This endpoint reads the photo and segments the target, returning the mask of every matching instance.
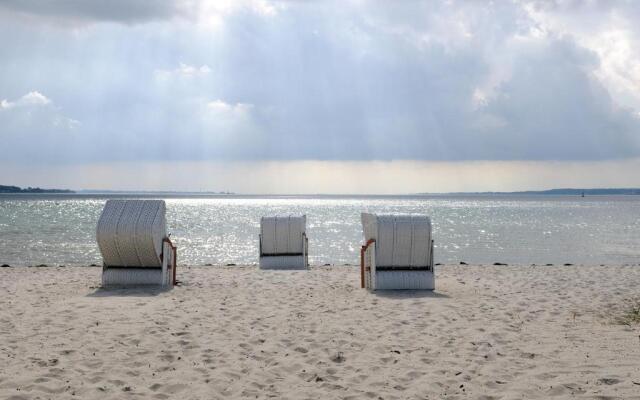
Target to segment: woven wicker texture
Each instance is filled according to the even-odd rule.
[[[273,217],[261,217],[261,233],[262,247],[261,245],[262,254],[302,254],[304,246],[303,234],[306,228],[306,216]]]
[[[151,268],[161,267],[162,240],[166,235],[165,202],[161,200],[108,200],[106,203],[97,225],[97,241],[105,266]]]
[[[419,267],[430,266],[431,258],[431,223],[429,217],[416,215],[378,215],[362,213],[362,221],[365,240],[376,239],[376,265],[383,267]]]

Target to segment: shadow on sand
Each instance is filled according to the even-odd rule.
[[[97,288],[93,293],[89,293],[86,297],[153,297],[172,290],[172,288],[167,288],[148,286],[149,287],[141,286],[135,287],[111,287],[107,288],[103,287]]]
[[[429,290],[377,290],[372,293],[380,297],[384,297],[394,299],[405,299],[428,298],[451,298],[448,295]]]

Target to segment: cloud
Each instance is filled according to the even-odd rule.
[[[492,143],[489,159],[600,159],[630,157],[638,153],[638,135],[640,131],[640,121],[631,111],[615,103],[608,92],[590,72],[598,66],[598,57],[592,52],[580,47],[570,39],[565,37],[520,44],[512,52],[511,78],[496,86],[493,97],[485,101],[478,108],[477,115],[500,122],[485,127],[477,126],[475,131],[481,139]]]
[[[5,99],[0,100],[0,109],[8,109],[16,107],[34,106],[38,106],[47,105],[51,103],[50,99],[43,95],[37,91],[33,91],[26,94],[20,98],[12,102]]]
[[[59,159],[59,155],[63,153],[70,145],[69,141],[75,140],[75,134],[82,125],[79,121],[64,115],[59,108],[46,96],[38,91],[31,91],[15,100],[11,101],[4,99],[0,101],[0,140],[3,144],[3,158],[7,160],[32,161],[39,163],[44,160]]]
[[[282,9],[286,7],[283,3],[264,0],[185,0],[121,0],[99,1],[71,0],[44,1],[32,0],[5,0],[0,3],[0,19],[3,15],[9,18],[16,16],[23,18],[37,20],[64,26],[74,27],[79,24],[89,24],[105,22],[120,23],[130,25],[147,23],[166,20],[186,19],[192,21],[201,21],[205,23],[219,23],[225,15],[244,10],[264,16],[274,16]]]
[[[14,13],[25,16],[32,16],[56,20],[87,21],[113,21],[127,23],[132,23],[160,19],[165,19],[184,14],[186,10],[180,4],[184,2],[173,0],[157,0],[153,1],[139,0],[113,0],[105,2],[101,1],[68,0],[54,1],[22,0],[6,0],[0,3],[0,8],[10,13]]]
[[[204,64],[199,67],[186,64],[180,63],[178,67],[170,70],[162,69],[158,69],[154,72],[158,78],[158,79],[165,80],[177,77],[180,78],[187,78],[200,77],[208,75],[211,71],[211,69],[208,65]]]
[[[105,11],[90,1],[76,10],[68,1],[57,7],[29,1],[20,4],[9,2],[0,7],[6,18],[0,26],[0,36],[13,38],[0,48],[0,87],[4,89],[0,112],[13,108],[34,87],[56,100],[40,109],[81,117],[82,124],[57,124],[77,134],[72,145],[52,151],[44,137],[55,135],[53,116],[34,125],[26,123],[27,113],[12,122],[13,136],[29,139],[11,141],[9,156],[19,160],[26,154],[40,157],[43,163],[153,161],[265,161],[310,160],[345,161],[396,160],[450,161],[493,160],[607,160],[640,156],[640,73],[636,73],[639,30],[633,23],[640,14],[626,3],[608,2],[600,8],[568,7],[575,2],[332,2],[230,2],[130,3],[149,10],[130,12],[124,4],[114,3]],[[80,29],[53,29],[45,24],[29,24],[6,16],[21,13],[48,19],[77,18],[87,24]]]
[[[253,104],[247,104],[241,103],[231,104],[227,103],[222,100],[218,99],[207,103],[207,107],[212,110],[216,112],[225,113],[229,113],[237,115],[242,115],[247,113],[253,108]]]
[[[634,50],[640,46],[640,26],[636,23],[640,15],[640,3],[631,1],[600,1],[584,2],[562,1],[534,1],[525,5],[530,17],[542,31],[559,33],[569,35],[580,45],[597,53],[600,62],[594,73],[618,101],[627,106],[640,110],[640,54]]]

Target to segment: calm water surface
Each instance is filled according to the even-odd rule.
[[[569,196],[447,196],[395,197],[224,197],[175,197],[166,199],[168,228],[179,249],[179,263],[193,265],[234,263],[239,264],[257,264],[257,242],[260,215],[306,214],[310,241],[310,263],[315,264],[357,264],[361,242],[360,212],[389,213],[415,213],[431,215],[434,231],[436,263],[486,263],[501,262],[514,264],[549,263],[601,264],[640,264],[640,196],[597,196],[584,198]],[[43,263],[53,265],[101,264],[101,260],[95,240],[96,222],[107,197],[68,195],[0,195],[0,262],[12,265],[30,265]]]

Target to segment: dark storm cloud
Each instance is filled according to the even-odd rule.
[[[181,13],[180,2],[173,0],[156,0],[152,1],[142,0],[115,0],[103,1],[81,0],[57,0],[53,1],[25,0],[3,0],[0,4],[0,9],[10,12],[26,15],[65,20],[65,19],[85,21],[109,21],[131,23],[159,19],[166,19]]]

